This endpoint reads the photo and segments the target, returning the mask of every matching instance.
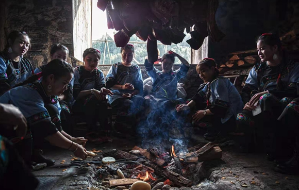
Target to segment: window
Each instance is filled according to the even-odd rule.
[[[113,29],[108,29],[107,24],[106,12],[104,12],[97,7],[97,0],[93,0],[92,5],[92,47],[93,47],[101,51],[102,56],[101,59],[100,64],[105,65],[113,64],[121,61],[121,57],[120,48],[116,46],[113,39],[114,35],[117,31]],[[164,45],[158,41],[158,49],[161,56],[170,50],[171,50],[179,54],[187,60],[187,61],[191,62],[191,49],[189,45],[186,41],[191,37],[188,33],[182,43],[169,45]],[[145,59],[147,56],[147,51],[146,42],[142,41],[135,34],[131,38],[129,43],[133,44],[135,48],[135,56],[133,62],[137,64],[143,64]],[[177,58],[175,63],[180,64]]]

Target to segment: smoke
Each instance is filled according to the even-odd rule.
[[[184,117],[178,114],[175,109],[176,102],[168,100],[159,100],[152,97],[150,100],[146,100],[145,107],[147,108],[143,114],[143,118],[139,122],[137,126],[137,132],[141,139],[141,148],[149,148],[158,147],[168,151],[172,144],[178,152],[178,153],[186,151],[188,142],[188,134],[186,134],[186,128],[190,127],[185,121]]]

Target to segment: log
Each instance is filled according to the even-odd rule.
[[[128,185],[132,185],[134,182],[139,181],[141,180],[137,179],[130,179],[127,178],[123,179],[113,179],[109,180],[110,187],[119,186]]]
[[[204,154],[208,151],[215,146],[215,144],[211,142],[208,143],[196,151],[194,152],[188,153],[185,155],[185,159],[187,157],[195,157],[193,156],[197,157],[200,156]]]
[[[232,68],[234,65],[234,61],[227,61],[225,65],[230,68]]]
[[[173,182],[176,186],[181,187],[190,187],[192,185],[192,181],[186,178],[181,175],[169,170],[160,168],[159,166],[154,163],[150,162],[146,162],[145,165],[147,165],[155,170],[155,173],[160,175]]]
[[[240,60],[239,56],[238,55],[234,55],[228,60],[231,61],[235,61]]]
[[[177,157],[172,158],[174,159],[175,164],[176,168],[175,172],[176,172],[181,175],[182,175],[182,169],[183,169],[179,158]]]
[[[211,160],[221,159],[222,157],[222,151],[220,147],[218,146],[216,146],[214,147],[205,154],[201,155],[203,156],[198,157],[198,161],[201,162]]]
[[[152,155],[151,153],[146,150],[141,148],[137,146],[136,146],[131,150],[139,150],[141,155],[145,156],[146,158],[152,162],[153,162],[159,166],[160,166],[160,167],[165,165],[166,164],[165,160],[162,159]]]
[[[251,64],[255,64],[256,63],[256,59],[252,56],[247,56],[243,59],[248,63]]]
[[[237,64],[238,66],[242,66],[246,63],[242,60],[238,60]]]
[[[197,145],[196,145],[192,147],[188,148],[188,152],[193,152],[199,149],[205,145],[206,144],[199,144]]]
[[[104,152],[103,154],[106,156],[110,156],[115,158],[118,159],[125,159],[132,160],[136,160],[140,157],[131,154],[127,152],[119,150],[115,150],[115,149],[113,150]]]

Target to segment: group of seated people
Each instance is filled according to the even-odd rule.
[[[177,85],[179,80],[187,75],[189,64],[183,57],[169,50],[161,59],[162,72],[155,68],[154,64],[145,59],[145,68],[152,81],[152,91],[144,97],[142,73],[139,66],[132,63],[134,55],[134,45],[128,44],[121,48],[122,61],[112,65],[106,77],[98,67],[101,54],[97,49],[89,48],[83,52],[84,66],[73,67],[66,61],[68,57],[68,49],[60,44],[54,45],[50,51],[51,59],[49,63],[34,70],[28,59],[23,58],[30,46],[29,36],[24,32],[12,31],[8,37],[6,48],[0,53],[0,103],[12,104],[18,108],[26,119],[28,131],[25,135],[20,137],[16,135],[15,130],[5,130],[0,134],[10,139],[27,165],[43,162],[53,166],[54,161],[44,158],[41,153],[45,140],[56,146],[73,151],[76,156],[84,159],[88,156],[84,147],[87,140],[83,137],[73,137],[63,130],[70,126],[69,122],[71,113],[78,113],[85,116],[89,131],[96,133],[107,126],[107,107],[108,103],[120,117],[126,117],[123,122],[132,121],[132,125],[137,126],[145,120],[148,124],[148,130],[162,122],[161,118],[171,112],[171,119],[180,120],[182,124],[191,123],[195,127],[206,128],[205,138],[212,141],[232,133],[237,134],[239,144],[245,149],[249,151],[262,144],[270,159],[277,161],[276,171],[291,173],[298,171],[299,150],[298,107],[298,96],[299,68],[297,63],[287,57],[282,49],[280,39],[275,34],[269,33],[262,34],[257,41],[257,51],[261,61],[252,68],[240,94],[230,80],[219,75],[215,59],[205,58],[197,64],[196,71],[204,82],[199,88],[195,96],[190,100],[185,100],[177,97]],[[176,56],[182,64],[178,70],[174,71],[173,66]],[[172,126],[168,124],[163,126],[166,130]]]

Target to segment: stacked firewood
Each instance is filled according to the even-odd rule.
[[[106,10],[108,27],[110,29],[114,29],[118,31],[114,36],[114,39],[117,47],[122,47],[126,45],[133,34],[136,34],[141,40],[146,41],[148,40],[155,41],[159,40],[166,45],[176,44],[182,42],[185,36],[184,30],[191,34],[191,38],[186,42],[194,49],[199,49],[201,46],[205,37],[210,36],[214,41],[219,41],[225,36],[219,29],[215,20],[215,14],[218,7],[218,0],[145,0],[98,0],[98,6],[102,11]],[[155,44],[151,50],[156,52]]]

